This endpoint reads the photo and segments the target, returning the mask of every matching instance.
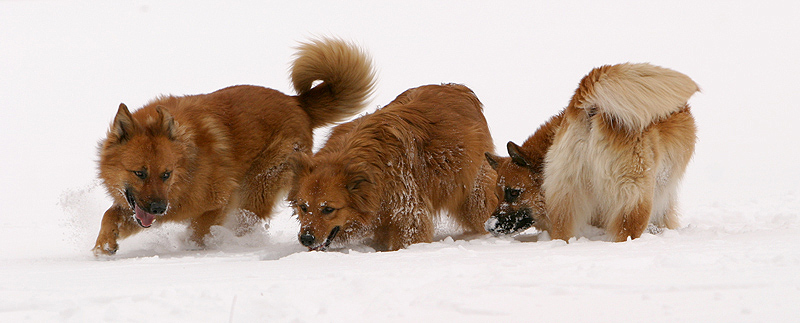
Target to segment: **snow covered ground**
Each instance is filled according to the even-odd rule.
[[[540,1],[448,1],[359,2],[301,1],[284,4],[260,1],[221,2],[176,0],[172,1],[0,1],[0,246],[0,321],[184,321],[241,322],[264,321],[478,321],[605,322],[618,321],[677,322],[792,322],[800,317],[800,146],[797,77],[800,73],[800,4],[792,1],[731,2]],[[179,225],[165,225],[123,241],[117,257],[96,260],[90,253],[102,214],[110,202],[95,179],[96,148],[120,102],[136,108],[160,93],[181,94],[205,93],[234,84],[259,84],[290,93],[287,69],[296,42],[314,35],[335,35],[356,41],[373,55],[380,77],[373,107],[386,104],[408,87],[454,81],[472,87],[483,103],[498,148],[510,139],[521,143],[540,123],[566,105],[579,79],[595,66],[624,62],[650,62],[689,74],[703,89],[690,100],[699,126],[699,143],[682,188],[682,228],[619,244],[584,238],[567,243],[528,233],[513,239],[484,236],[468,240],[448,238],[455,230],[443,220],[442,241],[379,254],[366,248],[307,253],[296,241],[297,224],[284,206],[268,228],[238,238],[225,228],[216,228],[212,249],[202,251],[187,250],[185,230]]]

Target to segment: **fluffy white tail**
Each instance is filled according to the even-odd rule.
[[[688,76],[670,69],[660,67],[645,63],[625,63],[616,65],[608,65],[593,69],[590,73],[583,78],[571,102],[576,108],[589,109],[597,109],[597,112],[609,115],[614,121],[619,122],[630,131],[641,131],[654,122],[662,119],[684,107],[691,96],[700,89],[698,85]]]

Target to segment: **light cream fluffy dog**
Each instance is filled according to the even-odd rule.
[[[696,126],[686,101],[698,90],[697,84],[684,74],[654,65],[628,63],[596,68],[583,78],[569,105],[539,128],[521,147],[510,141],[507,147],[510,157],[502,158],[487,153],[487,158],[498,173],[496,192],[501,202],[486,226],[488,231],[498,234],[518,232],[533,225],[550,233],[552,238],[568,240],[581,226],[592,225],[604,228],[614,241],[624,241],[629,238],[638,238],[651,223],[660,228],[675,228],[679,225],[676,209],[677,192],[680,180],[693,153],[696,139]]]

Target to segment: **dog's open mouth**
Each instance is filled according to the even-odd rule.
[[[331,231],[323,243],[318,246],[314,248],[309,248],[311,252],[312,251],[325,251],[330,245],[332,241],[336,236],[340,230],[340,226],[335,226]]]
[[[127,201],[134,211],[134,217],[139,225],[145,228],[149,228],[156,220],[156,216],[143,210],[136,202],[130,190],[126,189],[125,192],[125,196]]]

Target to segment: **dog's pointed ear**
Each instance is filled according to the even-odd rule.
[[[355,163],[347,166],[345,172],[346,176],[345,181],[345,187],[349,193],[350,199],[354,208],[363,212],[374,212],[378,210],[380,205],[380,198],[378,198],[376,191],[378,188],[376,181],[373,176],[374,169],[372,169],[365,163]]]
[[[309,175],[314,169],[314,163],[309,153],[297,148],[297,144],[294,149],[288,156],[286,162],[289,170],[290,182],[289,190],[287,198],[288,201],[296,201],[298,192],[302,184],[301,181]]]
[[[533,167],[533,165],[525,155],[521,148],[510,140],[507,144],[507,149],[512,161],[519,166],[524,167]]]
[[[369,175],[369,171],[366,165],[362,163],[356,163],[358,164],[348,165],[346,171],[347,175],[347,179],[346,188],[351,192],[363,189],[367,186],[373,183]]]
[[[176,137],[176,127],[174,119],[167,109],[162,106],[157,106],[156,110],[159,116],[159,121],[163,132],[167,135],[170,140],[174,140]]]
[[[119,107],[109,132],[109,137],[113,137],[117,143],[121,143],[127,141],[130,137],[134,129],[134,123],[132,115],[127,107],[124,103],[120,103]]]
[[[351,178],[347,185],[346,186],[349,191],[353,191],[357,190],[361,188],[362,183],[370,184],[369,180],[366,178],[362,176],[358,176],[358,177]]]
[[[485,152],[485,157],[490,166],[496,171],[499,166],[499,162],[497,161],[501,158],[489,152]]]

